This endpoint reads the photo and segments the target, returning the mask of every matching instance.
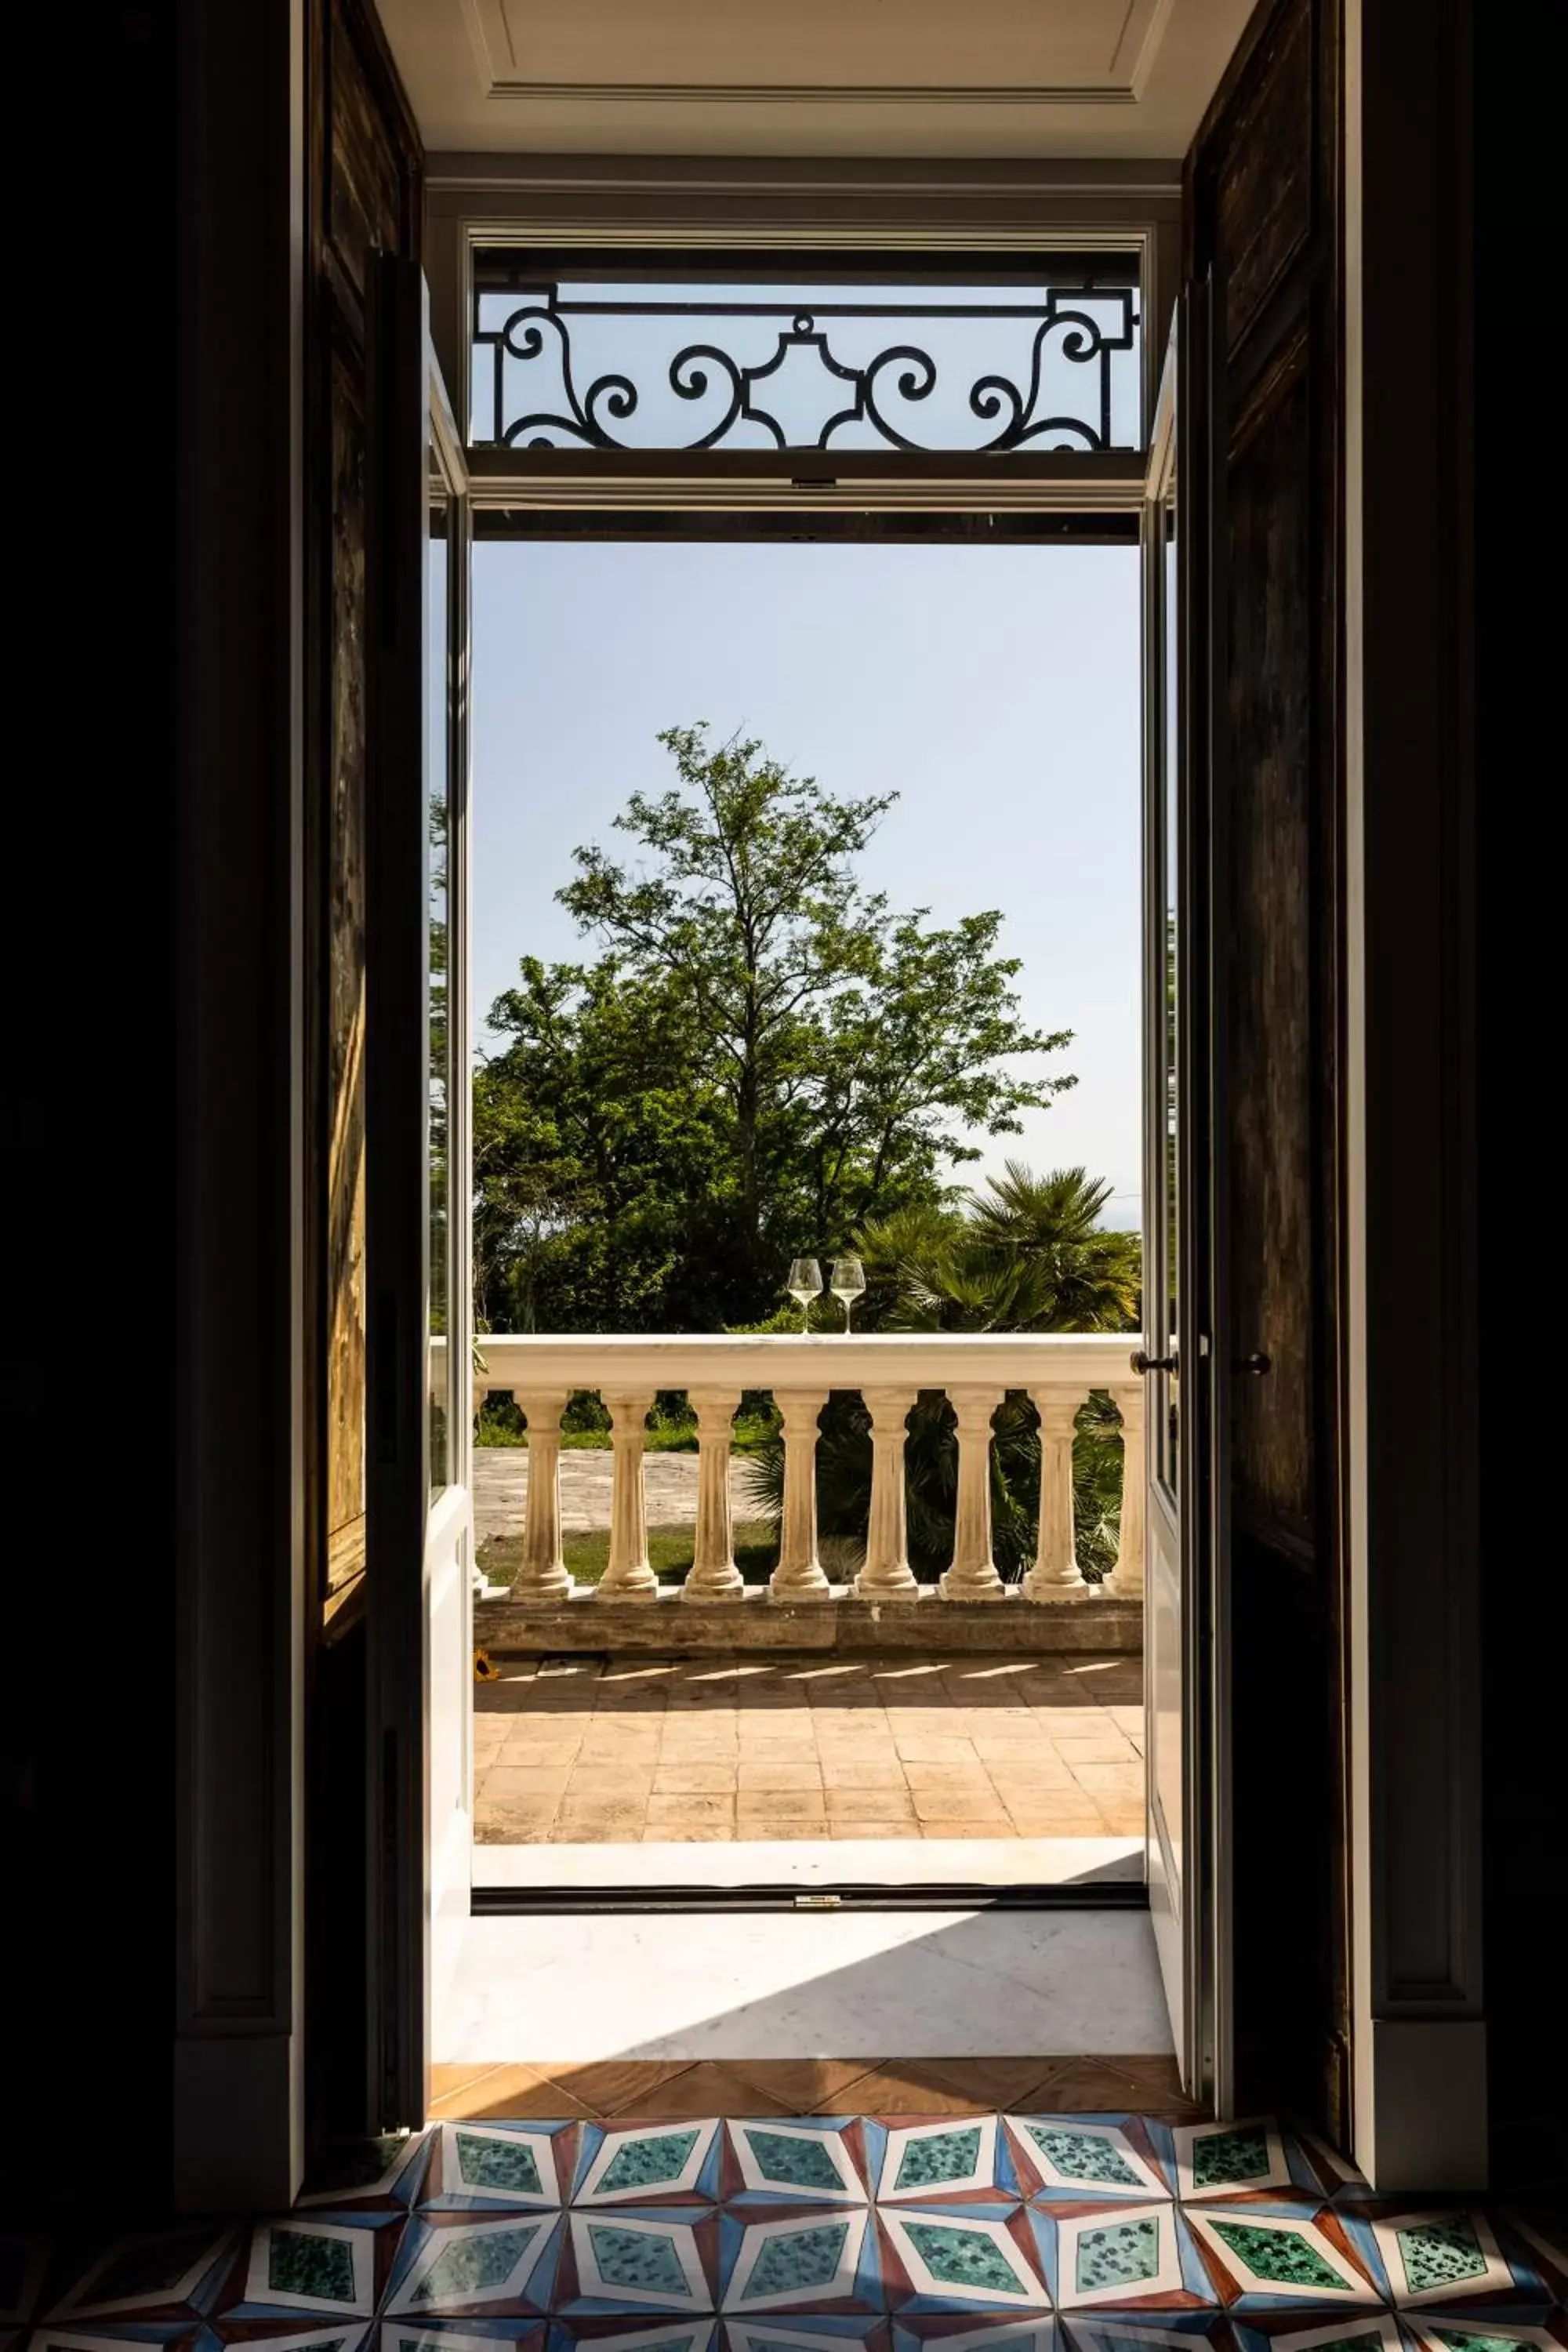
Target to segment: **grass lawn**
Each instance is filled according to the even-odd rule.
[[[746,1584],[764,1585],[777,1561],[777,1540],[766,1525],[741,1523],[734,1529],[734,1558]],[[674,1585],[682,1582],[693,1559],[693,1532],[677,1528],[654,1528],[647,1532],[648,1561],[658,1575]],[[607,1565],[608,1529],[565,1535],[563,1547],[565,1567],[580,1585],[598,1584]],[[510,1580],[521,1562],[521,1538],[490,1538],[480,1549],[479,1563],[495,1580]]]
[[[513,1406],[501,1406],[492,1412],[488,1402],[479,1418],[475,1443],[481,1447],[527,1448],[528,1438]],[[654,1423],[644,1430],[644,1451],[649,1453],[676,1452],[695,1454],[699,1449],[695,1420],[682,1423]],[[760,1418],[742,1415],[732,1426],[731,1452],[752,1452],[773,1433],[773,1423]],[[563,1450],[611,1450],[611,1436],[608,1429],[563,1429],[560,1440]]]

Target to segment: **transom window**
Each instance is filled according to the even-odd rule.
[[[1107,451],[1142,446],[1141,300],[1135,256],[1036,257],[1004,280],[968,264],[964,282],[873,283],[852,276],[695,282],[621,275],[579,278],[504,249],[475,256],[471,436],[476,446],[656,450]]]

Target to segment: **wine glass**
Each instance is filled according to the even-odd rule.
[[[803,1333],[808,1328],[810,1303],[821,1294],[824,1286],[819,1264],[815,1258],[804,1257],[792,1261],[785,1286],[801,1309]]]
[[[852,1307],[855,1299],[865,1291],[866,1283],[862,1262],[856,1256],[848,1255],[836,1258],[832,1264],[829,1286],[834,1296],[843,1302],[845,1312],[845,1336],[849,1335]]]

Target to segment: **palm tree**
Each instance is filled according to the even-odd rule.
[[[869,1282],[881,1284],[882,1328],[892,1329],[1098,1330],[1137,1329],[1141,1305],[1141,1245],[1136,1234],[1105,1230],[1100,1223],[1111,1187],[1078,1166],[1037,1175],[1019,1161],[1009,1160],[1001,1176],[989,1178],[984,1192],[964,1195],[960,1210],[908,1211],[867,1228],[860,1240]]]
[[[1136,1330],[1141,1308],[1141,1247],[1137,1235],[1106,1231],[1099,1223],[1111,1189],[1079,1167],[1038,1174],[1012,1160],[982,1193],[900,1211],[864,1228],[856,1240],[868,1282],[861,1317],[866,1328],[909,1331]],[[951,1558],[957,1454],[951,1409],[940,1395],[925,1394],[910,1414],[906,1455],[910,1555],[918,1574],[931,1576]],[[1033,1557],[1038,1496],[1038,1419],[1027,1400],[1014,1394],[995,1415],[992,1468],[994,1543],[998,1567],[1006,1577],[1020,1576]],[[1079,1562],[1086,1574],[1104,1574],[1114,1559],[1121,1486],[1121,1444],[1110,1397],[1097,1394],[1079,1413],[1074,1465]],[[816,1463],[822,1534],[863,1541],[869,1505],[871,1451],[868,1417],[858,1400],[838,1396],[825,1410]],[[777,1441],[757,1454],[750,1469],[753,1500],[775,1523],[783,1503],[783,1447]]]

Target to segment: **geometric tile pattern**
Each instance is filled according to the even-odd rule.
[[[775,2204],[796,2198],[816,2202],[865,2204],[868,2201],[864,2133],[853,2119],[791,2120],[769,2119],[731,2123],[726,2137],[731,2160],[725,2194],[731,2202],[752,2199]]]
[[[718,2194],[720,2123],[715,2118],[660,2125],[587,2125],[583,2130],[573,2193],[574,2206],[670,2202],[712,2204]]]
[[[877,2194],[882,2205],[902,2200],[926,2201],[970,2193],[1017,2196],[1006,2147],[994,2116],[961,2120],[947,2118],[922,2124],[901,2124],[888,2129]]]
[[[1478,2297],[1507,2296],[1512,2282],[1488,2220],[1479,2212],[1450,2209],[1438,2211],[1407,2211],[1382,2218],[1373,2224],[1375,2238],[1391,2282],[1394,2301],[1402,2307],[1436,2303],[1467,2303]]]
[[[1178,2192],[1187,2200],[1233,2196],[1241,2191],[1289,2189],[1290,2180],[1283,2143],[1270,2118],[1257,2118],[1243,2122],[1205,2123],[1177,2128],[1175,2135]]]
[[[1554,2338],[1546,2327],[1505,2325],[1498,2321],[1424,2319],[1407,2326],[1423,2352],[1517,2352],[1517,2347],[1553,2346]]]
[[[1250,2201],[1189,2212],[1190,2225],[1208,2257],[1226,2307],[1251,2310],[1309,2303],[1326,2305],[1378,2304],[1384,2299],[1373,2265],[1357,2258],[1341,2222],[1325,2210],[1291,2210]]]
[[[1144,2199],[1167,2193],[1166,2180],[1123,2127],[1084,2117],[1007,2118],[1007,2126],[1024,2172],[1034,2174],[1033,2185],[1059,2196],[1076,2195],[1099,2200],[1127,2195]]]
[[[885,2292],[892,2308],[921,2312],[1047,2309],[1050,2305],[1033,2234],[1020,2208],[1006,2215],[971,2205],[917,2210],[906,2207],[883,2210],[879,2216],[886,2269]]]
[[[1376,2198],[1333,2153],[1264,2117],[1203,2126],[1144,2114],[1030,2112],[450,2121],[377,2150],[288,2214],[245,2225],[211,2221],[68,2247],[19,2237],[0,2241],[0,2306],[16,2329],[5,2352],[1568,2352],[1556,2223],[1451,2202],[1420,2208]]]
[[[181,2230],[121,2239],[108,2245],[53,2303],[50,2319],[71,2322],[109,2315],[153,2315],[178,2308],[203,2309],[202,2293],[213,2272],[234,2244],[234,2231],[210,2222]],[[18,2319],[31,2315],[19,2310]]]
[[[471,2206],[486,2200],[537,2208],[560,2208],[567,2185],[561,2177],[557,2136],[545,2129],[447,2124],[441,2126],[435,2182],[427,2201],[435,2206]]]

